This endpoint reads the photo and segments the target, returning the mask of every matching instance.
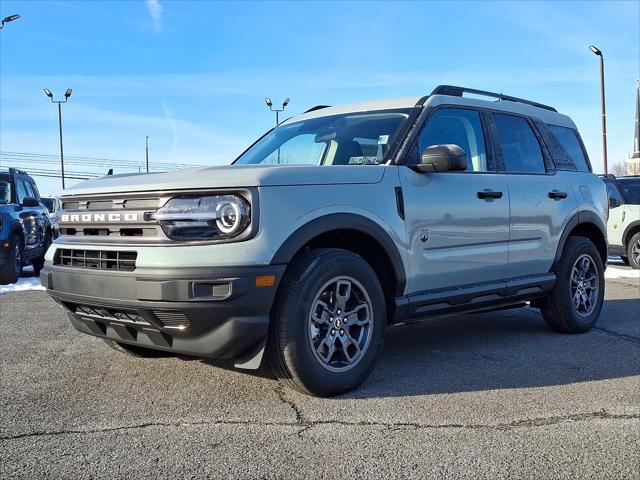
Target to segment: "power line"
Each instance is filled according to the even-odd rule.
[[[108,163],[113,165],[126,166],[138,168],[142,161],[128,160],[108,158],[104,158],[80,156],[65,156],[65,163],[67,160],[81,161],[85,164],[101,164]],[[48,154],[42,154],[26,152],[0,151],[0,157],[15,158],[27,158],[44,161],[49,160],[57,162],[60,156]],[[165,168],[177,168],[204,167],[207,165],[197,164],[174,163],[168,162],[153,162],[152,166],[159,166]]]

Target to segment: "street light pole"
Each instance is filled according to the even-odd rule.
[[[145,149],[146,167],[146,171],[148,174],[149,170],[149,161],[148,146],[148,142],[149,136],[146,136],[145,143]]]
[[[604,63],[603,52],[595,46],[591,45],[589,48],[593,53],[599,57],[600,61],[600,73],[601,95],[602,126],[603,147],[603,151],[604,173],[607,174],[608,172],[607,146],[606,127],[606,116],[605,93]]]
[[[58,102],[57,106],[58,108],[59,132],[60,151],[61,165],[62,189],[65,190],[65,184],[64,163],[63,142],[62,125],[61,106],[61,102]]]
[[[67,102],[72,93],[72,89],[67,89],[65,93],[65,100],[54,100],[52,92],[48,89],[46,87],[43,92],[51,99],[52,103],[56,103],[58,107],[59,133],[60,148],[61,170],[62,188],[64,191],[65,187],[64,161],[63,144],[62,120],[61,111],[61,104]]]
[[[283,103],[281,109],[273,108],[273,104],[270,98],[265,98],[265,102],[272,112],[276,112],[275,113],[276,124],[275,122],[276,128],[279,124],[279,113],[284,111],[290,100],[290,98],[286,98]]]
[[[1,23],[0,24],[0,29],[4,28],[5,24],[9,23],[16,20],[20,18],[20,15],[18,14],[13,14],[15,15],[8,16],[2,19]]]

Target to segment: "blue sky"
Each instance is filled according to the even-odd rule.
[[[602,169],[601,151],[598,58],[587,49],[593,43],[605,53],[610,164],[623,160],[632,146],[636,78],[640,76],[640,2],[321,2],[225,2],[149,0],[103,1],[1,1],[0,16],[18,13],[23,17],[0,31],[0,151],[58,154],[57,112],[41,91],[45,86],[60,95],[69,87],[74,92],[63,112],[66,155],[144,161],[144,136],[150,135],[150,161],[202,164],[227,164],[274,121],[263,100],[267,95],[276,102],[291,96],[286,116],[299,113],[316,104],[334,104],[375,98],[425,94],[439,83],[459,84],[521,96],[556,106],[576,120],[597,171]],[[59,194],[58,180],[37,179],[43,191]]]

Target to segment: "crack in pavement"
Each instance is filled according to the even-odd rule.
[[[422,424],[415,422],[397,422],[393,423],[369,421],[315,420],[305,420],[295,403],[284,399],[278,394],[281,400],[292,408],[296,413],[296,422],[281,421],[271,422],[263,422],[252,420],[224,420],[189,422],[151,422],[134,425],[78,430],[41,431],[5,436],[0,436],[0,441],[13,440],[31,437],[40,437],[79,434],[105,433],[157,427],[180,428],[198,426],[237,425],[262,426],[302,427],[296,434],[300,436],[304,432],[317,426],[330,425],[366,427],[380,427],[392,430],[407,429],[462,429],[493,430],[504,431],[513,429],[538,427],[554,425],[566,422],[572,422],[596,420],[640,420],[640,414],[612,414],[603,409],[599,411],[576,414],[516,420],[507,423],[487,424]]]
[[[598,333],[604,334],[606,335],[618,337],[622,339],[633,343],[640,344],[640,337],[635,337],[637,336],[625,334],[604,328],[600,327],[592,327]]]
[[[591,330],[597,333],[609,336],[617,337],[623,340],[631,342],[631,343],[640,344],[640,337],[632,335],[622,333],[599,326],[593,326]],[[531,316],[534,316],[538,318],[542,318],[540,313],[527,308],[520,309],[520,311]]]

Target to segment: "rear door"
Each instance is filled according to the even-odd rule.
[[[492,117],[495,136],[495,148],[498,167],[503,174],[508,186],[510,203],[509,212],[509,231],[508,278],[514,278],[546,273],[550,270],[554,260],[561,235],[570,217],[577,212],[577,204],[571,184],[571,177],[574,173],[567,171],[556,171],[550,156],[532,121],[526,117],[502,113],[493,113]]]
[[[440,289],[452,289],[458,286],[495,282],[504,279],[507,267],[509,198],[505,179],[495,171],[488,138],[483,125],[482,112],[461,108],[446,107],[436,109],[429,118],[410,154],[409,164],[418,162],[420,152],[433,145],[444,144],[457,144],[467,153],[468,168],[466,172],[419,173],[407,167],[401,167],[399,171],[404,200],[410,271],[409,293],[423,292]]]

